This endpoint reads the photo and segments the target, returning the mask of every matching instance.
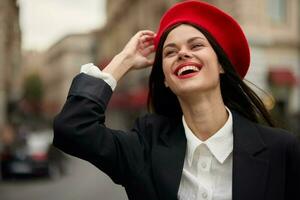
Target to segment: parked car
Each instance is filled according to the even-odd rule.
[[[47,130],[46,131],[32,132],[28,134],[24,138],[14,142],[13,144],[4,146],[2,144],[2,149],[0,153],[0,164],[1,170],[0,175],[2,179],[8,179],[22,177],[36,177],[47,176],[54,179],[59,177],[63,175],[65,171],[65,155],[61,152],[51,145],[53,135],[51,131]]]

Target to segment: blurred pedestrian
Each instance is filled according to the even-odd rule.
[[[162,18],[157,33],[148,30],[140,31],[134,35],[124,48],[109,64],[102,72],[92,64],[82,66],[81,73],[74,78],[66,103],[54,123],[54,145],[72,155],[87,160],[109,175],[115,183],[124,185],[129,199],[164,199],[211,199],[218,200],[233,199],[237,200],[282,199],[300,199],[300,195],[297,191],[300,187],[300,145],[298,140],[291,134],[283,130],[274,128],[272,120],[262,101],[243,81],[250,65],[250,53],[248,43],[240,26],[232,17],[215,7],[203,2],[191,0],[179,3],[170,8]],[[130,132],[111,129],[105,126],[105,110],[117,82],[130,70],[143,68],[153,65],[149,83],[149,103],[150,113],[137,119],[135,126]],[[154,60],[149,56],[155,51]]]
[[[0,130],[0,142],[3,146],[8,147],[13,146],[16,142],[18,138],[17,137],[16,131],[14,126],[12,124],[8,123],[4,125]]]

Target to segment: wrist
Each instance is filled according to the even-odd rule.
[[[116,60],[118,60],[124,67],[129,69],[133,66],[132,57],[130,54],[123,52],[121,52],[115,56]]]
[[[132,66],[131,62],[130,61],[130,56],[125,53],[124,53],[120,52],[122,53],[117,54],[112,60],[102,71],[106,73],[110,74],[114,77],[116,81],[118,81],[129,71]]]

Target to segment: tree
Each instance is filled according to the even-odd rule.
[[[24,97],[26,100],[27,101],[33,103],[41,103],[43,96],[43,84],[41,79],[39,75],[35,73],[28,75],[25,79],[23,91],[24,91]]]
[[[43,123],[42,104],[43,97],[44,93],[44,90],[43,83],[40,77],[37,73],[33,73],[29,75],[28,75],[25,79],[23,87],[23,99],[21,105],[21,109],[24,116],[25,117],[23,121],[27,124],[31,126],[35,126],[35,127],[40,125]]]

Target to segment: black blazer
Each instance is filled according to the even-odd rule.
[[[83,74],[81,74],[74,78],[67,100],[62,110],[54,120],[54,139],[53,144],[65,152],[90,162],[110,176],[115,183],[122,184],[125,188],[129,199],[136,200],[176,200],[181,177],[186,149],[186,140],[181,120],[172,120],[162,116],[151,114],[138,118],[133,129],[129,132],[110,129],[104,126],[105,118],[104,113],[108,102],[112,94],[110,87],[102,80]],[[233,118],[233,132],[234,136],[233,159],[233,192],[232,190],[233,200],[281,200],[285,199],[294,200],[300,199],[300,161],[300,144],[296,138],[283,130],[266,127],[252,122],[232,110]]]

